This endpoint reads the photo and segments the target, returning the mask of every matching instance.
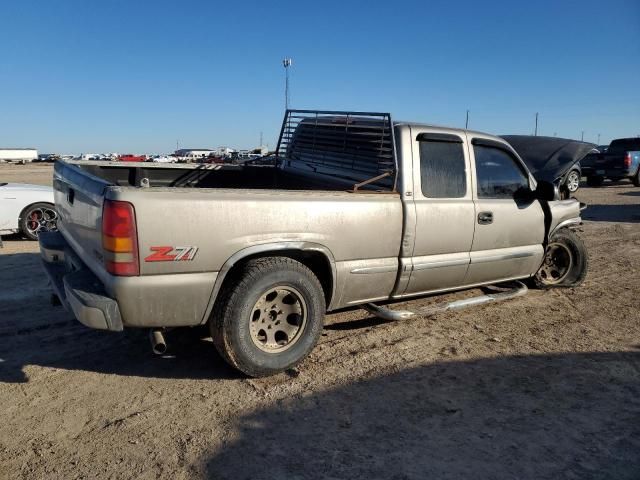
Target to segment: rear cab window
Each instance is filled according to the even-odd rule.
[[[464,145],[462,139],[456,135],[423,133],[416,136],[419,143],[421,189],[424,197],[436,199],[455,199],[465,197],[467,192],[466,161],[464,154]]]
[[[612,141],[607,151],[607,153],[619,155],[620,154],[625,154],[630,151],[640,151],[640,139],[621,139]]]

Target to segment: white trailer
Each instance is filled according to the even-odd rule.
[[[8,162],[12,162],[23,163],[31,162],[38,159],[38,154],[37,149],[31,148],[0,148],[0,161]]]

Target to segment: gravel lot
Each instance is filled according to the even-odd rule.
[[[358,309],[329,315],[320,344],[297,371],[260,380],[244,379],[223,363],[210,342],[195,331],[173,333],[169,338],[172,354],[166,358],[153,356],[144,332],[108,333],[89,330],[49,303],[49,290],[39,264],[37,244],[14,237],[6,238],[0,258],[0,478],[127,478],[144,479],[219,478],[226,479],[307,478],[640,479],[640,189],[622,183],[581,189],[577,196],[588,205],[582,235],[590,252],[590,272],[584,285],[576,290],[532,291],[527,296],[504,303],[395,323],[383,322]],[[51,184],[51,165],[0,166],[0,180]],[[430,298],[397,305],[408,308],[443,300]],[[475,292],[465,292],[447,296],[457,299]]]

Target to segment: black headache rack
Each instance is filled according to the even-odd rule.
[[[284,169],[293,169],[301,173],[307,172],[316,177],[323,176],[350,186],[354,192],[363,190],[369,192],[373,191],[396,192],[397,170],[393,126],[390,113],[305,110],[291,110],[286,111],[276,151],[277,164]]]

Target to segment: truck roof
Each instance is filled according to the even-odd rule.
[[[393,124],[395,126],[406,126],[426,128],[431,128],[445,131],[450,132],[454,132],[460,134],[464,133],[493,138],[497,141],[503,141],[505,140],[498,136],[475,130],[433,124],[417,122],[405,121],[394,121]]]

